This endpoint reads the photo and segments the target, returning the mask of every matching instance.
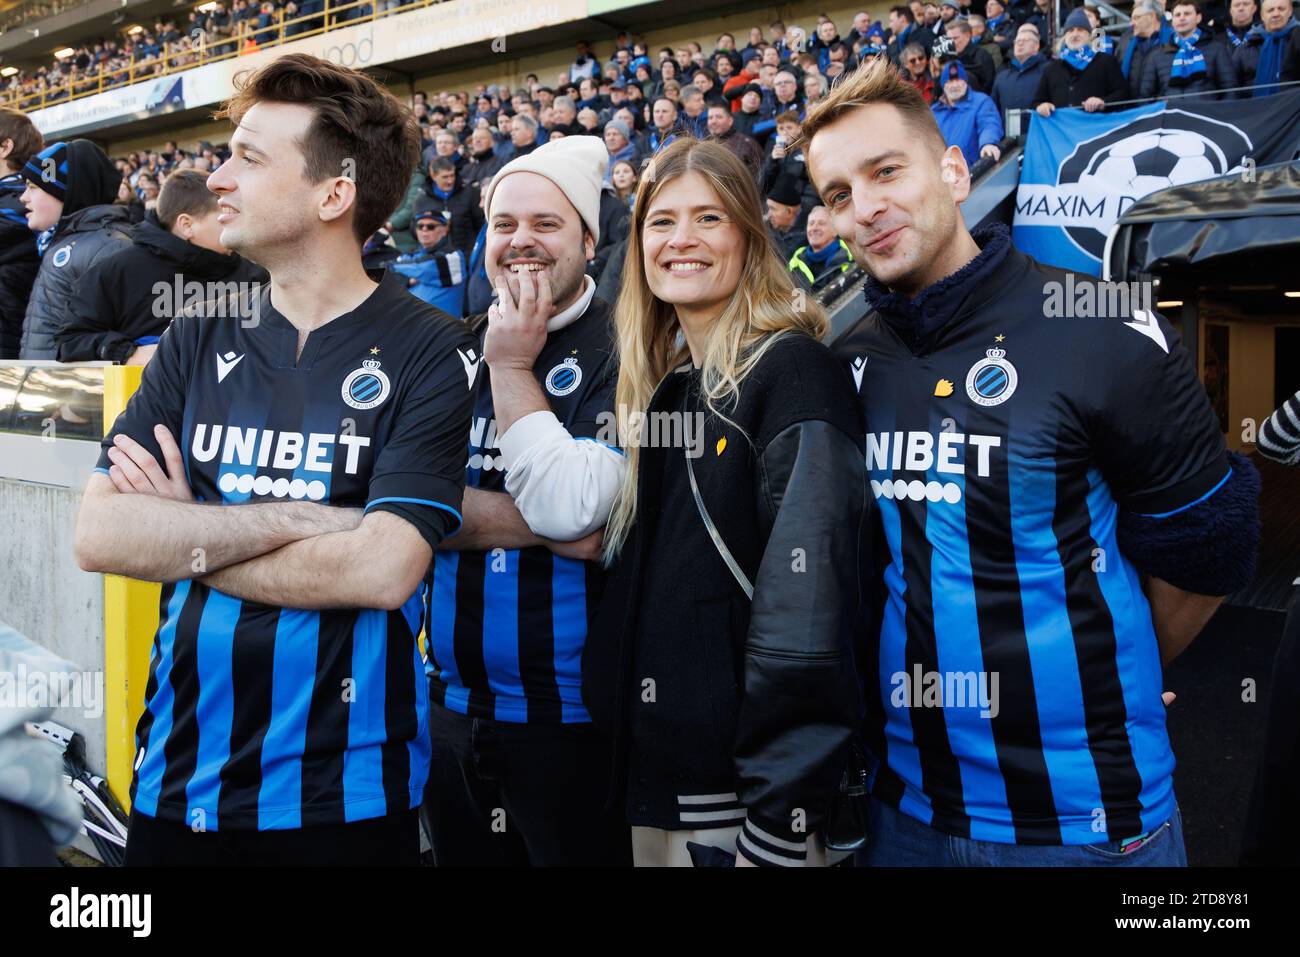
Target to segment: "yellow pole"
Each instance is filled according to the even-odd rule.
[[[129,792],[135,755],[134,729],[142,712],[153,638],[157,628],[161,585],[143,582],[116,575],[104,575],[104,647],[106,698],[105,702],[107,777],[111,790],[125,809],[129,810]],[[104,369],[104,427],[109,430],[139,384],[143,366],[113,366]]]

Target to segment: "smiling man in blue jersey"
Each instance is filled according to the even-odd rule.
[[[1096,280],[1043,266],[1011,247],[1005,226],[970,235],[958,208],[970,191],[970,173],[959,149],[946,147],[920,95],[880,63],[846,77],[804,123],[809,172],[837,228],[869,275],[865,288],[870,313],[834,344],[854,378],[867,421],[866,462],[890,554],[884,573],[888,596],[877,645],[866,652],[877,672],[867,740],[880,763],[873,781],[872,834],[863,862],[875,865],[1185,865],[1162,696],[1162,666],[1192,642],[1224,596],[1251,579],[1258,540],[1258,476],[1245,458],[1227,453],[1208,399],[1171,326],[1141,304],[1123,305]],[[1095,318],[1054,318],[1051,302],[1069,280],[1101,306]]]
[[[471,325],[481,338],[485,367],[478,379],[470,438],[464,529],[437,551],[430,595],[428,636],[433,758],[425,811],[438,865],[606,865],[631,863],[630,830],[605,807],[610,771],[609,757],[582,702],[580,674],[589,616],[600,595],[600,537],[623,473],[625,459],[610,435],[617,373],[610,310],[583,271],[600,239],[600,191],[609,154],[595,137],[571,137],[549,143],[503,167],[486,191],[485,265],[499,301]]]
[[[420,586],[437,546],[459,527],[472,389],[479,362],[478,346],[463,325],[408,294],[396,274],[367,275],[361,263],[361,244],[398,204],[419,156],[419,131],[409,111],[368,77],[312,56],[284,55],[244,78],[225,112],[235,124],[230,157],[207,181],[219,198],[220,242],[269,270],[270,288],[177,318],[163,335],[139,387],[105,441],[99,467],[87,485],[76,533],[76,556],[84,569],[165,582],[138,737],[127,864],[373,864],[418,862],[418,810],[428,772],[427,690],[418,643],[423,603]]]

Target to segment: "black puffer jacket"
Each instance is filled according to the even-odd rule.
[[[1252,87],[1255,83],[1264,42],[1268,34],[1261,23],[1255,23],[1244,40],[1233,52],[1232,56],[1235,85],[1242,87]],[[1292,27],[1287,38],[1287,45],[1283,51],[1282,72],[1278,80],[1285,82],[1300,79],[1297,70],[1300,66],[1297,55],[1300,50],[1300,29]],[[1250,98],[1253,92],[1246,90],[1236,95],[1242,98]],[[1297,22],[1293,18],[1284,28]]]
[[[0,179],[0,359],[13,359],[18,357],[26,308],[40,262],[35,235],[27,225],[25,209],[19,198],[26,187],[26,180],[17,173]]]
[[[691,442],[645,442],[639,454],[637,520],[608,581],[583,654],[583,695],[593,719],[614,741],[613,801],[624,806],[630,823],[671,830],[744,825],[737,849],[755,864],[802,864],[809,839],[824,823],[848,743],[863,716],[863,698],[853,650],[866,618],[858,581],[868,515],[862,429],[849,378],[825,347],[803,334],[790,333],[773,344],[744,382],[728,422],[704,412],[699,373],[688,365],[664,378],[650,404],[650,422],[659,413],[687,413],[683,421],[703,423]],[[687,447],[699,453],[692,461],[700,495],[722,539],[754,589],[750,602],[712,541],[694,502],[685,465]]]
[[[263,269],[235,254],[225,255],[188,242],[163,229],[152,210],[133,231],[132,243],[104,258],[86,271],[73,293],[55,338],[59,361],[107,360],[122,363],[135,351],[137,338],[160,335],[186,303],[197,295],[203,302],[221,296],[225,289],[210,289],[208,283],[265,283],[269,278]],[[201,293],[197,285],[186,291],[186,283],[204,284]]]
[[[67,182],[62,215],[45,250],[26,311],[20,355],[24,359],[55,359],[57,350],[54,337],[61,325],[73,292],[82,276],[99,260],[118,251],[131,237],[128,207],[114,204],[122,179],[120,172],[99,147],[87,140],[72,140],[67,143]]]
[[[129,244],[131,237],[127,208],[120,205],[105,204],[91,206],[63,217],[53,240],[45,252],[31,294],[24,324],[21,351],[22,359],[57,359],[57,348],[55,338],[80,279],[97,262],[116,253]]]
[[[1206,93],[1233,88],[1237,83],[1231,50],[1208,30],[1203,30],[1197,45],[1205,61],[1205,70],[1183,80],[1172,78],[1172,66],[1179,49],[1177,40],[1153,50],[1145,57],[1140,81],[1130,84],[1136,97],[1143,99],[1178,94]],[[1220,95],[1201,99],[1220,99]]]

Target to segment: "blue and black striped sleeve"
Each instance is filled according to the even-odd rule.
[[[1092,451],[1120,509],[1118,539],[1121,550],[1140,571],[1189,592],[1214,596],[1230,594],[1253,579],[1259,539],[1259,475],[1246,457],[1228,452],[1218,420],[1202,384],[1171,325],[1154,313],[1141,313],[1131,321],[1112,322],[1097,338],[1107,346],[1106,373],[1097,376],[1089,436]]]
[[[1156,314],[1146,314],[1156,324],[1143,333],[1122,320],[1105,320],[1107,327],[1097,336],[1105,345],[1105,372],[1092,378],[1090,448],[1119,506],[1126,511],[1154,517],[1184,509],[1211,493],[1225,480],[1230,470],[1224,439],[1206,392],[1172,326]]]
[[[435,551],[443,539],[459,530],[473,399],[471,372],[477,374],[478,345],[463,325],[457,324],[430,349],[429,359],[415,368],[412,381],[405,389],[390,436],[378,456],[369,487],[365,511],[380,510],[395,513],[413,524]]]

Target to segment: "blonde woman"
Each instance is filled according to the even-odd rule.
[[[584,656],[584,700],[615,742],[615,797],[633,825],[634,858],[641,865],[734,863],[799,866],[822,857],[815,839],[836,789],[849,740],[860,719],[862,697],[851,648],[862,611],[858,585],[859,538],[867,515],[862,432],[851,380],[819,340],[827,327],[822,309],[797,291],[769,241],[753,176],[725,145],[682,138],[663,148],[645,172],[633,209],[623,284],[615,315],[621,365],[616,394],[622,441],[630,466],[606,530],[605,545],[612,572]]]

